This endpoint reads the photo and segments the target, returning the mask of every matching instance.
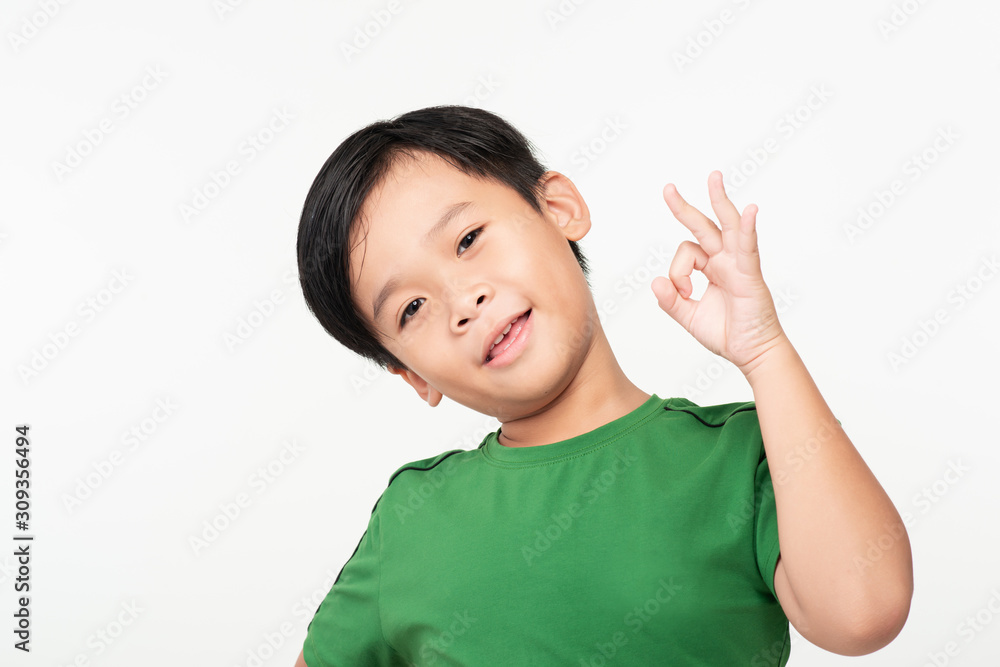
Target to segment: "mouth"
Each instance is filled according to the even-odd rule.
[[[530,330],[529,326],[531,310],[530,309],[518,316],[497,333],[495,337],[488,346],[483,364],[491,367],[498,367],[512,361],[516,355],[524,346]]]

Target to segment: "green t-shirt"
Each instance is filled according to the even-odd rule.
[[[683,398],[662,399],[654,395],[632,412],[587,433],[552,444],[520,448],[504,447],[491,432],[475,451],[456,450],[399,467],[376,504],[364,535],[309,625],[303,655],[309,667],[399,665],[529,666],[710,665],[785,666],[790,652],[789,624],[774,594],[773,574],[779,553],[775,497],[753,402],[701,407]]]

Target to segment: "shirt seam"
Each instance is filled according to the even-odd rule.
[[[484,448],[480,450],[485,461],[489,464],[499,468],[518,469],[541,467],[575,459],[592,454],[621,439],[646,423],[660,412],[659,406],[638,420],[638,421],[613,435],[609,435],[605,439],[578,451],[544,460],[528,462],[508,461],[503,461],[492,458]]]
[[[402,653],[388,640],[385,634],[383,621],[381,600],[382,590],[382,573],[383,569],[381,548],[383,540],[382,533],[381,517],[379,514],[378,519],[378,530],[376,556],[377,579],[376,598],[375,603],[379,629],[379,635],[384,645],[395,655],[408,664]]]
[[[705,426],[713,428],[719,428],[725,426],[730,419],[739,413],[752,411],[756,412],[756,403],[750,401],[751,405],[742,407],[734,410],[726,415],[724,419],[719,423],[711,423],[707,422],[694,412],[688,409],[682,408],[676,408],[668,406],[664,406],[664,411],[683,412],[693,417]]]
[[[377,588],[375,604],[379,628],[379,634],[384,644],[395,654],[400,655],[396,648],[389,642],[385,635],[382,614],[381,596],[382,592],[382,563],[381,556],[382,534],[381,517],[379,517],[378,528],[378,540],[376,557],[377,575]]]
[[[430,463],[425,466],[418,466],[417,463],[423,463],[423,461],[419,461],[406,464],[395,471],[390,478],[387,487],[394,481],[397,476],[406,471],[415,471],[419,472],[432,470],[449,458],[454,455],[466,452],[470,450],[454,449],[456,450],[450,450],[432,458]]]
[[[307,667],[325,667],[326,663],[320,658],[315,646],[315,642],[311,634],[309,634],[307,629],[306,643],[312,655],[320,664],[313,663],[311,664],[305,659],[305,650],[303,650],[303,661],[306,662]]]
[[[770,573],[768,578],[770,582],[769,590],[774,588],[774,568],[776,568],[776,561],[772,567],[771,561],[772,556],[780,546],[780,542],[777,535],[776,536],[774,542],[770,549],[769,549],[765,560],[767,571]],[[776,596],[776,592],[772,591],[772,595]],[[767,580],[765,580],[765,584],[768,584]]]

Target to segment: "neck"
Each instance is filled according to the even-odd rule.
[[[651,397],[627,378],[618,363],[602,329],[597,326],[593,343],[579,371],[565,389],[542,410],[530,415],[506,421],[501,420],[500,444],[509,447],[522,447],[549,444],[587,433],[636,409]]]

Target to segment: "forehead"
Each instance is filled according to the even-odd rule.
[[[384,178],[371,190],[359,212],[359,222],[365,227],[364,232],[371,233],[369,228],[392,226],[394,233],[419,232],[421,223],[428,222],[419,217],[422,212],[448,204],[444,199],[482,193],[485,184],[466,175],[438,156],[417,151],[414,157],[399,155]],[[351,233],[357,235],[360,230],[356,227]]]

